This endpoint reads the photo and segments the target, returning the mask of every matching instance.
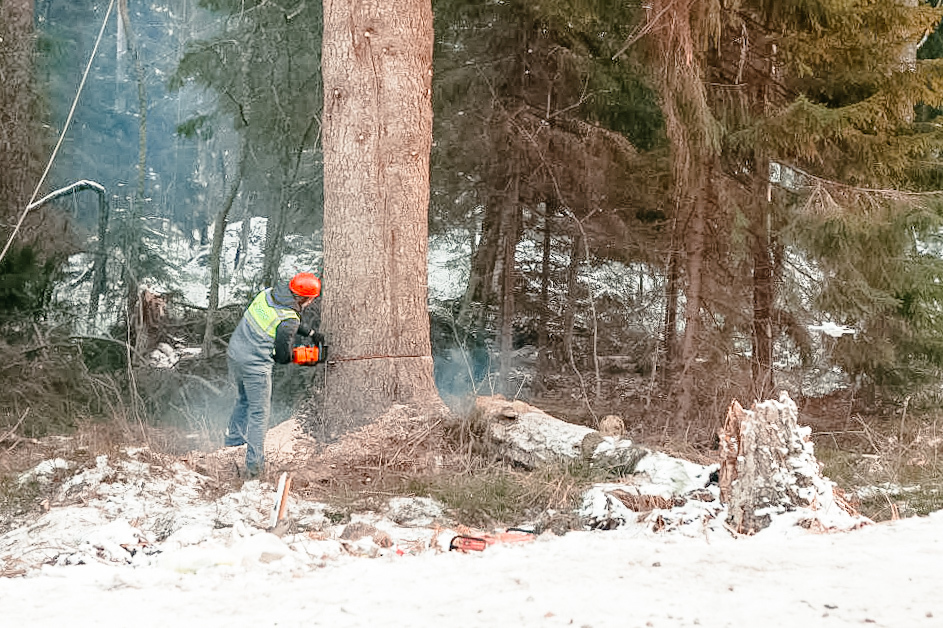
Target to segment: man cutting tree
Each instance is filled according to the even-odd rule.
[[[246,461],[246,478],[260,477],[264,467],[264,436],[268,427],[271,403],[273,365],[293,362],[312,365],[320,359],[319,351],[311,347],[295,347],[298,340],[310,339],[318,348],[323,345],[323,336],[315,329],[302,325],[300,315],[321,293],[321,281],[313,273],[298,273],[292,279],[260,292],[248,307],[230,339],[227,354],[230,378],[239,392],[225,436],[225,447],[247,444]]]

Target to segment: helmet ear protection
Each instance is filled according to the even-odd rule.
[[[293,294],[307,298],[314,298],[319,296],[321,291],[321,281],[312,273],[298,273],[289,281],[289,288]]]

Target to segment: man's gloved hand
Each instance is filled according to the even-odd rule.
[[[323,344],[325,340],[324,336],[312,328],[310,328],[303,324],[301,324],[297,330],[297,337],[303,339],[308,338],[315,344]]]

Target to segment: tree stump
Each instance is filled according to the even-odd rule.
[[[730,405],[721,435],[722,457],[719,479],[721,500],[728,508],[727,523],[740,533],[753,534],[769,526],[773,515],[806,509],[797,519],[800,525],[826,530],[839,527],[853,527],[865,522],[836,492],[834,485],[820,473],[820,466],[815,458],[810,438],[811,428],[798,425],[798,413],[796,405],[784,390],[778,401],[770,400],[755,404],[751,410],[744,410],[736,399]],[[850,518],[854,519],[852,526],[846,525]]]

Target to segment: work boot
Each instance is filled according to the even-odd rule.
[[[245,479],[250,480],[259,479],[262,473],[262,469],[260,465],[247,465],[245,473]]]
[[[238,434],[231,434],[227,431],[224,436],[224,447],[234,447],[241,446],[246,444],[246,440],[242,435]]]

